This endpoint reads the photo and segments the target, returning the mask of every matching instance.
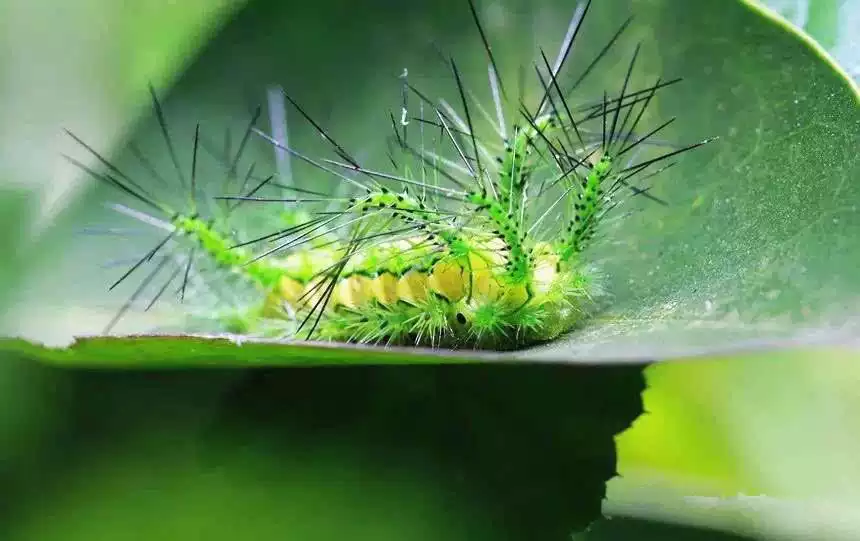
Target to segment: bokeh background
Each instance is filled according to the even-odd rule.
[[[396,492],[402,510],[388,522],[344,533],[356,539],[408,539],[474,538],[494,529],[490,512],[474,505],[470,493],[457,502],[437,481],[440,472],[428,471],[417,479],[414,467],[380,464],[369,449],[350,454],[337,440],[320,450],[249,445],[245,456],[230,455],[236,467],[219,470],[218,443],[188,450],[181,432],[211,414],[235,383],[228,375],[213,374],[197,382],[155,375],[146,391],[130,381],[91,381],[91,392],[105,395],[90,407],[122,410],[110,423],[79,434],[110,434],[103,440],[76,448],[46,449],[60,440],[51,435],[70,422],[87,424],[88,412],[67,413],[76,401],[65,378],[13,358],[0,365],[0,480],[17,491],[0,490],[0,537],[6,539],[101,539],[105,531],[125,531],[128,539],[275,539],[288,526],[296,539],[330,539],[342,533],[343,525],[361,523],[362,508],[344,511],[360,500],[370,509]],[[860,539],[860,356],[833,348],[656,364],[646,370],[645,415],[617,439],[620,477],[610,481],[605,512],[731,530],[767,539]],[[39,237],[63,219],[63,211],[86,194],[89,181],[58,157],[71,146],[57,126],[75,126],[96,148],[108,148],[126,135],[147,107],[146,83],[166,87],[243,3],[235,0],[140,0],[131,4],[104,0],[55,1],[2,0],[0,22],[0,216],[2,244],[8,254],[0,270],[1,334],[62,335],[68,325],[87,314],[70,310],[47,317],[32,308],[40,301],[31,284],[33,260],[44,261],[45,253],[32,253]],[[856,0],[773,1],[767,4],[816,38],[855,77],[860,77],[860,3]],[[247,533],[227,533],[217,517],[227,509],[247,516]],[[159,420],[158,403],[179,403],[186,400],[181,416],[173,409]],[[272,476],[283,470],[316,472],[305,477],[274,481]],[[284,523],[262,526],[254,517],[275,516],[280,501]],[[238,428],[211,437],[261,438]],[[152,462],[163,464],[158,482],[149,478]],[[257,493],[257,499],[226,498],[230,492]],[[321,504],[338,511],[326,518],[315,517]],[[63,477],[57,479],[44,464],[62,464]],[[350,496],[337,488],[339,483],[363,488]],[[133,430],[136,415],[155,425]],[[143,528],[153,528],[148,537],[135,537]],[[144,402],[134,409],[136,391]]]

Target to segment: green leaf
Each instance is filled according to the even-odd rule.
[[[658,363],[646,369],[647,390],[643,394],[643,409],[649,412],[618,438],[618,477],[610,481],[604,511],[612,515],[632,514],[636,516],[733,529],[761,539],[856,539],[860,528],[855,511],[860,504],[858,491],[860,436],[855,428],[860,411],[860,398],[856,391],[860,378],[860,356],[856,351],[834,348],[811,351],[763,352],[753,355],[718,357],[689,362]]]
[[[141,0],[132,5],[105,0],[82,0],[73,5],[60,2],[35,4],[26,0],[10,0],[3,4],[3,45],[0,49],[0,71],[5,77],[0,93],[0,205],[2,211],[4,262],[0,275],[0,312],[5,316],[0,323],[0,333],[20,332],[22,315],[33,302],[32,289],[40,289],[30,279],[46,261],[56,261],[56,253],[66,241],[55,237],[45,244],[36,240],[63,209],[78,197],[89,180],[63,161],[61,154],[69,149],[62,127],[85,133],[95,146],[116,144],[147,99],[146,83],[161,84],[174,78],[203,43],[245,0],[192,0],[180,2]],[[33,40],[34,27],[40,30],[40,39]],[[8,308],[13,299],[20,303],[15,309]],[[54,226],[68,231],[67,223]]]
[[[638,541],[662,541],[671,539],[673,541],[751,541],[751,538],[743,537],[731,533],[684,525],[658,522],[635,518],[621,517],[614,517],[610,519],[603,519],[591,526],[587,531],[572,537],[572,541],[626,541],[634,539]]]
[[[0,366],[29,392],[12,393],[30,409],[8,407],[0,411],[0,442],[10,442],[0,463],[0,480],[5,498],[0,513],[3,541],[198,539],[361,539],[468,540],[529,539],[538,531],[543,539],[564,539],[599,518],[606,480],[615,474],[615,434],[626,428],[641,411],[642,376],[640,367],[489,366],[426,366],[145,371],[103,370],[62,370],[6,357]],[[53,413],[45,419],[34,415],[49,403]],[[32,425],[13,421],[24,410]]]
[[[462,354],[469,358],[549,360],[648,360],[765,346],[778,347],[853,339],[860,287],[860,246],[856,241],[860,169],[856,146],[860,129],[858,90],[814,43],[772,16],[744,2],[663,0],[628,2],[597,2],[571,61],[579,70],[631,10],[636,16],[623,50],[631,50],[635,40],[645,40],[642,58],[650,82],[658,74],[686,79],[656,104],[661,117],[680,116],[664,136],[687,144],[717,135],[720,141],[684,156],[679,165],[663,174],[651,192],[671,202],[669,206],[643,205],[643,211],[621,221],[591,255],[600,264],[613,300],[609,310],[570,337],[545,347],[504,355]],[[298,12],[282,3],[259,0],[245,8],[204,51],[169,94],[165,107],[176,137],[190,137],[198,120],[212,127],[228,121],[239,130],[250,99],[263,101],[263,88],[275,81],[283,85],[348,148],[381,157],[389,120],[383,112],[400,105],[398,76],[404,65],[431,95],[447,84],[438,82],[447,67],[434,64],[431,47],[422,44],[431,38],[456,56],[470,84],[483,89],[487,69],[483,51],[462,2],[374,6],[341,1],[317,2]],[[571,7],[567,2],[519,3],[512,1],[496,8],[488,31],[506,79],[516,81],[516,67],[533,59],[533,38],[551,52],[564,34]],[[92,253],[108,253],[92,244],[85,257],[73,247],[66,256],[76,263],[75,291],[51,292],[62,306],[102,304],[106,278],[91,271]],[[337,352],[348,362],[426,361],[424,351],[343,348]],[[318,135],[291,116],[291,144],[311,152],[322,147]],[[147,347],[146,359],[167,355],[158,362],[193,361],[180,347],[165,346],[163,337]],[[195,338],[196,352],[217,358],[241,358],[253,350],[247,344],[230,353],[220,341],[205,345]],[[284,345],[265,362],[304,362],[303,346]],[[619,84],[620,63],[592,80],[593,90]],[[92,332],[99,323],[84,312],[69,334]],[[150,119],[135,139],[157,145],[158,128]],[[46,303],[29,336],[40,338],[38,330],[58,307]],[[64,223],[81,223],[98,215],[92,208],[81,208]],[[271,162],[271,148],[258,141],[248,155]],[[89,350],[96,358],[110,355],[107,349]],[[166,152],[152,156],[170,168]],[[106,349],[119,342],[97,342]],[[326,30],[338,26],[336,39]],[[451,354],[440,350],[437,361]],[[93,205],[103,200],[94,192]]]

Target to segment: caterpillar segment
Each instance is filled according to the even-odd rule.
[[[411,223],[428,236],[413,236],[361,248],[338,274],[326,299],[326,272],[347,254],[347,248],[335,242],[325,246],[304,246],[283,256],[259,257],[230,238],[215,231],[210,224],[198,218],[179,216],[173,222],[183,234],[197,241],[199,248],[225,269],[241,274],[264,294],[265,300],[257,312],[246,313],[241,327],[231,317],[225,323],[230,331],[252,332],[255,318],[297,321],[316,308],[322,312],[317,337],[330,340],[459,347],[515,347],[553,338],[575,319],[584,316],[589,284],[581,270],[571,267],[562,271],[559,258],[548,243],[539,243],[531,249],[525,274],[531,278],[518,284],[510,277],[514,256],[504,235],[464,235],[436,225],[421,203],[407,195],[384,191],[350,202],[349,207],[359,216],[367,216],[370,209],[400,213],[400,220]],[[564,311],[568,313],[564,323],[548,315]],[[388,224],[386,217],[370,215],[370,220]]]
[[[535,260],[535,291],[529,296],[523,290],[518,294],[506,286],[504,275],[504,255],[498,251],[500,243],[491,239],[486,244],[474,246],[466,256],[435,256],[426,248],[406,248],[421,244],[422,238],[414,238],[366,249],[363,259],[340,274],[324,307],[317,332],[320,339],[410,345],[507,348],[552,339],[585,313],[591,279],[581,271],[560,271],[557,257],[549,245],[540,245]],[[344,249],[331,251],[325,262],[318,259],[311,266],[307,261],[320,257],[315,251],[297,252],[284,258],[279,266],[282,273],[266,300],[271,309],[268,314],[301,319],[320,299],[319,277],[310,275],[310,269],[335,261]],[[405,249],[420,253],[381,264],[393,252]],[[552,316],[564,312],[564,317]]]

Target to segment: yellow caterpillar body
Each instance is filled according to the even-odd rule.
[[[323,307],[319,327],[320,337],[333,340],[458,347],[515,347],[553,338],[586,316],[594,292],[592,278],[579,269],[563,269],[550,244],[543,243],[536,245],[533,278],[529,286],[507,284],[502,271],[506,256],[502,243],[494,238],[479,244],[464,257],[433,257],[423,253],[413,254],[425,239],[416,237],[378,245],[334,278],[326,300],[327,280],[319,271],[335,264],[345,254],[342,248],[316,249],[297,252],[271,263],[284,271],[267,296],[265,312],[269,317],[289,317],[299,319],[319,303]],[[408,257],[391,257],[399,253],[411,253]]]

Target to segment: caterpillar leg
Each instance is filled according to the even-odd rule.
[[[391,305],[384,305],[374,302],[363,306],[361,310],[353,310],[340,308],[327,315],[319,330],[324,339],[339,341],[353,341],[363,343],[398,345],[421,345],[440,346],[451,333],[450,303],[441,298],[433,298],[418,305],[400,301]]]

